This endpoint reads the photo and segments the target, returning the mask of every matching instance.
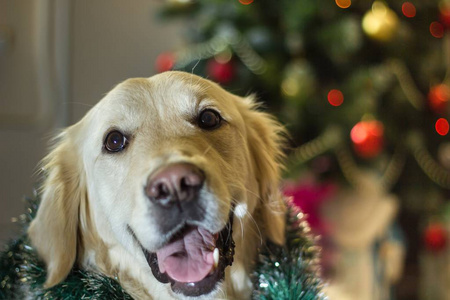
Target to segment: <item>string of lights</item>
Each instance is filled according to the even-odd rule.
[[[332,149],[342,141],[342,137],[341,130],[337,127],[330,127],[321,135],[314,139],[298,147],[293,151],[292,156],[296,160],[301,163],[304,163],[318,156],[323,154]]]
[[[192,62],[195,61],[208,59],[226,52],[226,50],[230,48],[234,50],[234,53],[250,71],[257,75],[263,74],[267,69],[265,60],[259,55],[253,49],[247,40],[238,33],[234,32],[230,34],[221,34],[217,35],[208,41],[191,46],[187,49],[179,50],[174,53],[175,64],[174,67],[180,69],[185,67]]]
[[[411,151],[417,163],[424,173],[435,183],[441,187],[446,189],[450,189],[450,173],[447,169],[442,166],[435,160],[427,149],[424,144],[423,139],[418,133],[413,133],[409,138],[408,143]]]
[[[392,73],[395,75],[406,98],[411,104],[414,108],[418,110],[422,110],[425,97],[423,95],[420,91],[415,84],[413,79],[406,66],[400,60],[396,59],[391,59],[387,64]]]

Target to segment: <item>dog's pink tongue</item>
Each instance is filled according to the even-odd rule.
[[[213,253],[215,246],[215,240],[212,234],[201,228],[192,228],[182,237],[170,243],[158,251],[156,252],[158,260],[159,268],[161,273],[166,273],[173,279],[179,282],[197,282],[205,278],[209,273],[214,263]]]

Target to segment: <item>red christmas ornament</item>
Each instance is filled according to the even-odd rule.
[[[429,105],[432,111],[436,113],[437,114],[441,115],[445,114],[448,104],[449,106],[450,98],[450,89],[447,85],[443,84],[438,84],[440,85],[433,86],[430,90],[428,96]]]
[[[444,34],[444,29],[445,29],[443,25],[439,22],[436,21],[431,23],[429,29],[432,36],[439,39],[443,38]]]
[[[440,12],[440,21],[444,26],[447,30],[450,29],[450,6],[446,6],[442,8]]]
[[[207,72],[212,79],[220,83],[226,83],[230,82],[233,78],[235,73],[235,69],[232,60],[223,63],[218,61],[215,59],[210,59],[207,64]]]
[[[450,127],[449,122],[444,118],[440,118],[436,121],[435,126],[436,131],[439,135],[443,136],[447,135],[449,133]]]
[[[373,119],[372,121],[362,121],[356,124],[352,129],[350,134],[353,145],[355,151],[360,157],[365,158],[372,158],[378,155],[382,151],[384,144],[384,127],[382,123]]]
[[[165,53],[161,53],[157,58],[155,63],[155,67],[158,73],[160,73],[171,70],[174,67],[175,63],[175,57],[173,53],[167,52],[163,52]]]
[[[425,229],[424,234],[424,240],[426,248],[431,251],[437,252],[442,250],[446,248],[447,244],[447,234],[445,228],[439,223],[432,223]]]
[[[343,101],[344,103],[344,98],[343,94],[340,90],[334,89],[332,89],[328,94],[328,101],[331,105],[336,107],[342,105]]]
[[[416,7],[410,2],[404,2],[402,5],[402,11],[405,16],[409,18],[412,18],[416,16]]]

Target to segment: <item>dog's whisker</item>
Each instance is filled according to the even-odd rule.
[[[241,218],[236,218],[239,220],[241,229],[241,242],[244,243],[244,226],[243,222]]]
[[[218,293],[219,293],[222,295],[218,297],[222,297],[217,299],[225,299],[223,300],[227,299],[227,294],[225,289],[222,286],[217,289]]]
[[[238,217],[237,219],[239,220],[241,229],[241,240],[243,244],[244,241],[244,224],[242,220],[243,219]],[[238,200],[233,198],[232,197],[231,201],[233,204],[237,204],[238,202]],[[234,208],[234,205],[233,206]]]
[[[252,227],[248,227],[248,230],[250,230],[258,236],[259,236],[260,243],[262,246],[263,242],[263,236],[258,224],[250,212],[245,208],[242,209],[245,209],[244,214],[244,216],[248,216],[248,217],[254,224],[257,231],[253,230],[253,228]],[[241,224],[241,228],[242,238],[244,235],[244,229],[243,218],[238,218]]]
[[[202,214],[206,214],[206,209],[202,206],[199,204],[201,203],[195,202],[196,209],[200,211]]]
[[[199,213],[206,216],[207,214],[207,212],[205,208],[198,205],[196,205],[197,209],[198,209]]]
[[[256,221],[250,212],[245,208],[244,207],[245,211],[245,215],[247,215],[249,219],[253,222],[258,232],[257,234],[259,235],[260,243],[261,247],[263,244],[263,236],[259,227]],[[250,229],[251,231],[251,228]]]
[[[261,200],[261,197],[256,193],[250,190],[244,186],[236,184],[230,183],[228,183],[229,186],[236,187],[242,190],[243,191],[247,192],[251,194],[256,197],[257,197],[258,200]]]
[[[203,154],[203,156],[207,154],[212,148],[212,147],[210,144],[206,149]]]
[[[255,225],[256,229],[257,229],[257,233],[254,231],[259,237],[260,242],[260,246],[262,246],[264,241],[264,239],[260,229],[257,223],[254,219],[253,216],[249,215],[250,220],[252,220]],[[252,230],[251,228],[250,230]]]
[[[191,70],[191,74],[195,73],[194,72],[194,71],[198,65],[200,63],[201,59],[198,59],[198,60]],[[192,82],[192,81],[194,77],[191,77],[191,84]]]
[[[243,214],[248,215],[249,219],[253,222],[258,232],[255,232],[259,237],[261,245],[263,244],[263,237],[260,229],[256,221],[247,208],[243,207],[241,207],[245,210]],[[245,191],[255,196],[260,200],[261,200],[260,196],[257,194],[251,191],[243,186],[237,184],[229,183],[229,185],[241,189],[241,191]],[[237,199],[231,199],[236,203],[238,202]],[[239,218],[241,222],[242,223],[241,219]],[[242,224],[241,227],[243,228]],[[243,231],[242,234],[243,236]]]

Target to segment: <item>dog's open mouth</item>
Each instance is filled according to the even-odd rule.
[[[187,226],[173,236],[169,242],[155,253],[146,252],[146,257],[153,274],[157,280],[163,283],[171,283],[171,287],[174,292],[183,294],[186,296],[198,296],[210,293],[224,277],[225,272],[225,268],[233,263],[234,249],[235,245],[232,236],[232,215],[230,215],[230,219],[227,225],[219,233],[213,234],[206,229],[199,227]]]

